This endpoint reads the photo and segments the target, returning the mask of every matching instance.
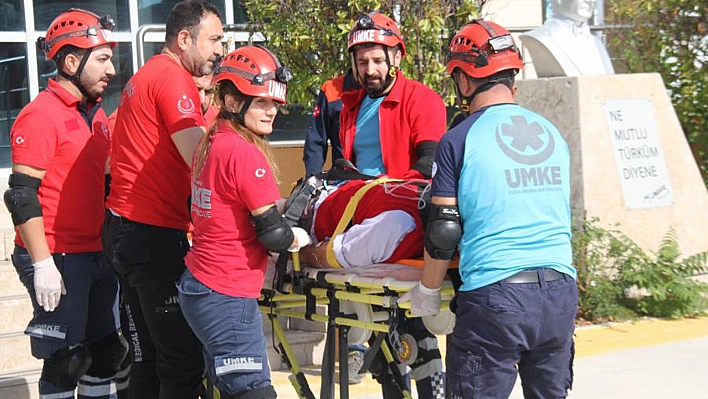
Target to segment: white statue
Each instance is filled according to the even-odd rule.
[[[592,16],[595,9],[596,0],[552,0],[553,16],[547,19],[544,24],[540,27],[520,36],[525,48],[530,54],[538,77],[569,76],[614,74],[614,70],[606,49],[602,42],[590,32],[587,22]]]

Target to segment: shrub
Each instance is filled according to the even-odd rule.
[[[708,302],[705,296],[708,291],[708,285],[695,281],[691,277],[708,271],[705,252],[682,258],[676,234],[672,229],[665,235],[657,253],[647,253],[626,235],[616,230],[607,230],[599,227],[597,217],[584,221],[574,232],[573,243],[573,259],[578,272],[579,304],[578,318],[590,321],[609,321],[630,319],[639,316],[669,317],[674,318],[697,315],[708,309]]]

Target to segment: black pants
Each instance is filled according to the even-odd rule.
[[[120,277],[123,300],[123,329],[131,344],[132,365],[130,374],[129,399],[196,399],[203,375],[204,369],[201,345],[183,317],[177,301],[176,284],[185,268],[184,257],[189,247],[185,231],[148,225],[131,221],[107,212],[102,235],[104,252],[108,261]]]

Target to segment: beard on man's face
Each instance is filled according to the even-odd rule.
[[[88,94],[89,99],[94,101],[103,96],[107,86],[109,82],[109,78],[106,74],[99,79],[93,80],[83,77],[80,80],[82,85],[85,89]],[[106,86],[100,85],[99,86],[99,82],[105,82]]]
[[[381,95],[388,87],[390,83],[388,79],[378,76],[364,76],[364,86],[367,93],[370,97],[375,97]]]

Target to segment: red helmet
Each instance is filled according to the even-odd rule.
[[[226,55],[221,62],[215,72],[213,83],[217,83],[228,80],[232,82],[242,94],[249,96],[268,98],[281,103],[285,103],[287,82],[292,79],[292,71],[286,66],[282,66],[276,56],[263,46],[243,46]]]
[[[400,46],[404,58],[406,53],[403,37],[396,23],[390,18],[378,12],[373,12],[368,14],[364,14],[359,17],[350,31],[348,38],[348,50],[351,51],[353,47],[360,44],[369,43],[380,44],[384,46],[391,47]]]
[[[450,43],[447,59],[447,73],[452,74],[457,67],[472,78],[484,78],[505,70],[521,70],[523,65],[520,53],[509,31],[496,23],[479,20],[475,20],[458,31]]]
[[[55,56],[59,49],[66,45],[72,45],[83,49],[87,49],[106,44],[110,44],[113,49],[117,43],[112,39],[111,32],[115,26],[113,18],[108,15],[101,17],[89,11],[73,8],[57,16],[49,27],[45,36],[38,39],[38,49],[45,51],[45,60],[51,60]]]

